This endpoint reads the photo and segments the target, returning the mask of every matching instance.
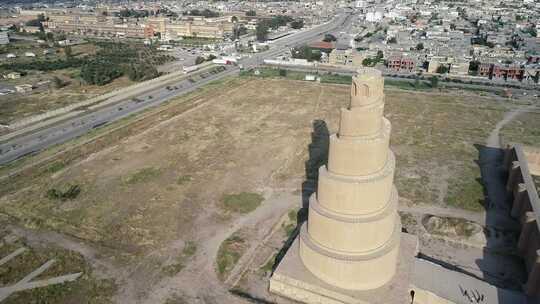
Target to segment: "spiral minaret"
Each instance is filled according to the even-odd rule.
[[[308,221],[300,228],[299,251],[300,258],[306,268],[319,279],[338,288],[352,290],[368,290],[378,288],[391,280],[396,271],[400,239],[401,225],[397,209],[398,194],[393,184],[395,165],[395,158],[389,147],[391,124],[383,115],[384,105],[384,96],[383,92],[384,80],[380,72],[374,69],[361,69],[353,79],[351,90],[351,99],[349,108],[342,108],[339,132],[330,137],[328,165],[319,169],[318,191],[310,199]]]

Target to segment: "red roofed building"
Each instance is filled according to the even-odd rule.
[[[392,56],[394,57],[390,57],[387,61],[387,65],[389,69],[390,68],[396,71],[406,71],[411,72],[415,70],[416,66],[416,60],[412,58],[396,56]]]
[[[317,49],[321,51],[327,52],[331,52],[335,47],[333,43],[329,42],[319,41],[321,42],[316,42],[308,44],[309,47],[313,49]]]

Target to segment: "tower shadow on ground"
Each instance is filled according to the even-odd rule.
[[[483,273],[483,279],[493,285],[499,288],[498,297],[499,303],[508,303],[507,294],[500,289],[521,291],[521,286],[526,281],[525,267],[522,259],[515,252],[519,236],[520,225],[518,220],[511,216],[512,202],[512,196],[506,189],[506,184],[508,177],[508,173],[504,165],[505,150],[499,147],[493,147],[476,144],[475,147],[478,151],[478,163],[481,173],[481,182],[484,189],[485,227],[484,232],[487,241],[483,251],[484,256],[476,261],[477,266]]]
[[[510,216],[512,196],[506,190],[506,181],[509,173],[503,168],[505,149],[478,144],[473,145],[478,152],[478,159],[475,161],[479,168],[482,177],[468,181],[482,185],[483,197],[477,201],[483,208],[485,212],[485,226],[483,230],[486,240],[481,257],[475,260],[476,267],[480,272],[474,272],[460,266],[443,261],[424,254],[420,251],[418,258],[429,261],[449,270],[458,272],[488,283],[497,287],[497,304],[512,303],[511,291],[520,292],[521,285],[524,281],[525,271],[523,261],[514,253],[520,228],[519,222]],[[483,299],[484,295],[473,286],[459,285],[464,300],[468,303],[485,303],[477,299]],[[415,303],[413,298],[410,303]]]
[[[305,163],[305,179],[302,185],[302,208],[297,212],[296,221],[296,227],[276,256],[274,264],[272,268],[272,273],[273,273],[299,233],[299,230],[302,224],[307,220],[308,214],[309,200],[310,196],[317,191],[319,168],[322,166],[326,166],[328,161],[330,133],[327,124],[324,120],[317,119],[312,122],[311,142],[308,145],[308,154],[309,156]]]

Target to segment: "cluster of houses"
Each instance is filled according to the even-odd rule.
[[[328,62],[334,64],[359,65],[366,58],[373,58],[381,51],[384,55],[384,61],[379,61],[379,67],[396,74],[427,73],[486,78],[494,81],[538,83],[540,76],[540,38],[537,33],[540,29],[540,3],[531,0],[505,1],[495,1],[479,0],[463,2],[445,1],[418,1],[414,0],[396,1],[368,1],[360,0],[355,2],[356,17],[349,31],[334,43],[334,48],[329,51]]]

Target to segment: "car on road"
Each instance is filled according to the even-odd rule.
[[[1,89],[0,92],[0,96],[6,95],[9,94],[16,92],[15,91],[11,89]]]

